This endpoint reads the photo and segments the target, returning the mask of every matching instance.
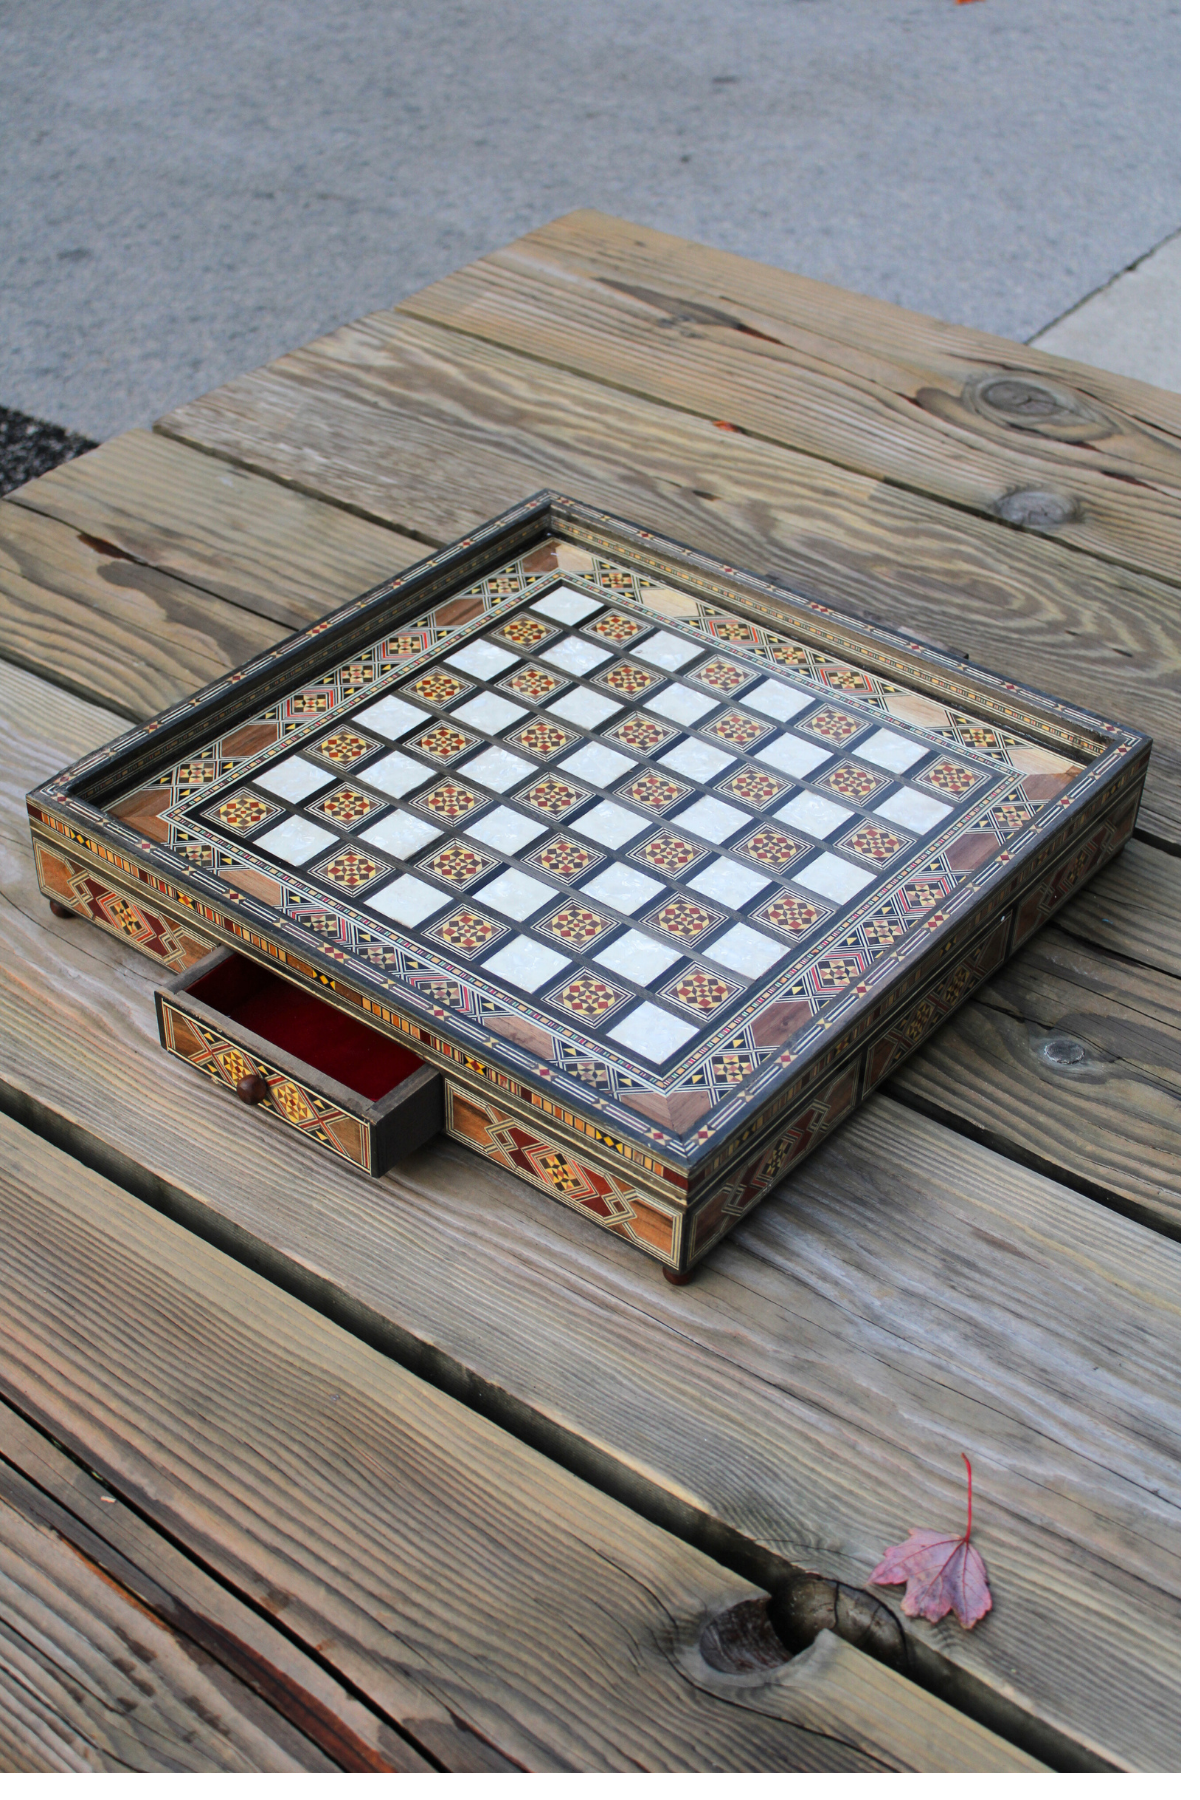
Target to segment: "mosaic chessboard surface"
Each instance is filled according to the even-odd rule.
[[[1026,831],[1081,767],[1066,741],[1062,754],[573,545],[550,545],[469,587],[110,806],[110,812],[405,989],[414,1009],[434,1016],[562,1090],[645,1126],[652,1119],[684,1138],[720,1106],[753,1104],[768,1062],[786,1045],[799,1055],[886,956],[939,917],[962,882]]]

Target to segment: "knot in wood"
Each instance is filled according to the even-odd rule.
[[[907,1649],[903,1631],[890,1609],[868,1592],[813,1574],[800,1574],[786,1581],[773,1597],[769,1613],[776,1632],[794,1655],[809,1646],[823,1628],[831,1631],[850,1644],[901,1672],[907,1668]]]
[[[977,415],[995,425],[1069,442],[1096,442],[1118,431],[1117,422],[1100,406],[1076,389],[1032,373],[995,371],[973,377],[964,385],[963,400]]]
[[[997,515],[1008,523],[1036,531],[1053,531],[1078,516],[1078,507],[1072,499],[1047,490],[1035,489],[1020,489],[1005,495],[996,505]]]
[[[1076,1066],[1088,1060],[1088,1052],[1086,1046],[1074,1039],[1060,1036],[1049,1040],[1044,1046],[1042,1053],[1046,1060],[1059,1066]]]
[[[790,1660],[792,1652],[784,1645],[771,1622],[769,1601],[765,1597],[739,1602],[708,1622],[700,1636],[699,1647],[702,1658],[709,1667],[726,1674],[742,1674],[769,1670]]]

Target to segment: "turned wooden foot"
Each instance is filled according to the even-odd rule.
[[[665,1279],[669,1284],[678,1286],[689,1285],[697,1272],[698,1264],[685,1271],[677,1271],[664,1266],[662,1272]]]
[[[64,919],[73,919],[79,917],[74,911],[56,900],[50,899],[49,907],[53,916]]]

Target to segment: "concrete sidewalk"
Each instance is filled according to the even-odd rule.
[[[671,7],[636,0],[109,0],[100,8],[65,0],[0,0],[0,113],[3,135],[0,403],[100,438],[139,422],[347,319],[391,302],[535,225],[584,203],[1014,339],[1080,329],[1063,316],[1178,229],[1177,7],[1166,0],[975,0],[681,0]]]

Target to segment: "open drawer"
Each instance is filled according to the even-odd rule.
[[[162,1046],[249,1105],[267,1112],[345,1162],[373,1176],[383,1175],[397,1158],[418,1148],[444,1125],[443,1077],[410,1049],[238,953],[219,950],[154,991]]]

